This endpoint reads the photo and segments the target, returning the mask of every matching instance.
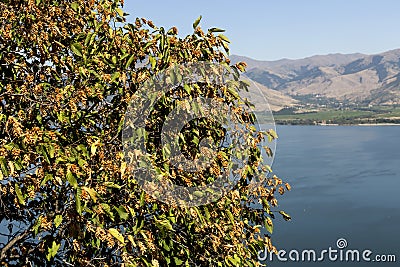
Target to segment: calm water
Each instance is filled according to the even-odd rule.
[[[292,216],[292,221],[275,220],[274,244],[279,248],[287,251],[294,250],[314,249],[319,252],[330,247],[337,250],[336,241],[340,238],[346,238],[348,245],[346,249],[372,250],[374,254],[396,254],[397,263],[337,262],[333,263],[326,260],[322,263],[298,262],[280,262],[275,258],[269,266],[400,266],[400,126],[381,126],[377,127],[359,126],[341,126],[337,127],[321,126],[278,126],[277,130],[279,137],[273,170],[292,185],[292,191],[280,198],[279,206]]]

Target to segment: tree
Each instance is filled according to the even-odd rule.
[[[200,18],[193,23],[194,33],[179,39],[176,27],[167,30],[157,27],[150,20],[136,19],[135,23],[127,23],[122,9],[123,1],[93,0],[89,1],[29,0],[3,0],[0,4],[0,192],[0,263],[5,266],[105,266],[116,265],[135,266],[180,265],[257,266],[257,252],[266,246],[274,251],[269,235],[260,230],[264,228],[272,233],[272,220],[274,213],[269,207],[278,205],[274,192],[282,193],[291,187],[273,174],[265,175],[270,166],[263,166],[260,144],[264,138],[274,139],[277,135],[273,131],[253,133],[247,141],[252,144],[248,162],[242,167],[240,179],[236,186],[218,201],[206,205],[189,207],[162,203],[141,189],[134,174],[127,169],[127,159],[123,152],[122,136],[126,111],[138,88],[150,77],[177,63],[207,61],[216,62],[228,67],[230,62],[227,56],[229,40],[216,27],[204,32],[199,26]],[[183,185],[205,183],[219,175],[229,158],[216,160],[214,167],[201,174],[199,180],[191,181],[191,176],[163,165],[157,133],[158,119],[166,116],[173,97],[169,95],[159,104],[148,123],[149,136],[147,144],[161,173]],[[231,104],[238,103],[238,94],[231,90],[220,93],[204,84],[197,84],[197,91],[177,88],[177,95],[211,95]],[[224,135],[219,126],[207,120],[199,120],[196,125],[189,125],[185,130],[184,140],[193,140],[196,127],[200,134],[211,127],[213,140],[220,140]],[[181,147],[190,158],[199,154],[197,142],[182,142]],[[246,66],[243,62],[229,67],[237,79]],[[251,124],[255,121],[251,114],[243,114],[238,110],[244,123]],[[246,89],[247,84],[238,82],[237,90]],[[255,185],[249,182],[257,178],[263,182]],[[285,219],[291,219],[286,213],[281,212]]]

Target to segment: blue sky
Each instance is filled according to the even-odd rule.
[[[131,15],[129,21],[133,21],[137,17],[144,17],[151,20],[158,26],[170,27],[177,26],[181,37],[191,32],[193,21],[200,15],[204,16],[201,24],[202,28],[217,27],[227,30],[225,34],[231,41],[231,54],[242,55],[261,60],[274,60],[284,58],[296,59],[318,54],[341,53],[352,53],[359,52],[369,54],[379,53],[388,50],[400,48],[400,0],[394,0],[263,0],[232,1],[220,0],[204,0],[200,1],[182,0],[149,1],[125,0],[125,11]]]

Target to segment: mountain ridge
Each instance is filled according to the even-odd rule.
[[[394,49],[380,53],[369,55],[359,53],[347,54],[336,53],[325,55],[317,55],[301,59],[283,59],[272,61],[263,61],[241,56],[234,55],[230,57],[232,64],[242,60],[248,64],[246,75],[253,80],[272,90],[278,91],[290,98],[299,101],[301,105],[309,105],[319,99],[332,104],[343,105],[358,105],[362,106],[375,105],[400,105],[400,49]],[[289,101],[291,105],[296,105],[295,101]]]

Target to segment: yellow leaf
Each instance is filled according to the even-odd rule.
[[[55,227],[58,228],[60,224],[61,224],[63,219],[62,215],[56,215],[55,219],[54,220]]]
[[[61,185],[62,185],[63,181],[62,180],[59,176],[56,176],[54,177],[58,184]]]
[[[96,146],[96,142],[92,144],[91,147],[91,155],[93,156],[96,152],[97,147]]]
[[[8,164],[8,165],[10,169],[10,175],[12,176],[13,175],[15,171],[13,162],[9,161]]]
[[[128,235],[128,239],[135,248],[136,246],[136,242],[135,244],[134,239],[132,235]]]
[[[221,34],[219,34],[218,37],[224,41],[230,43],[230,41],[225,35]]]
[[[123,17],[124,15],[124,13],[122,9],[121,8],[117,8],[115,9],[119,16]]]
[[[236,224],[235,223],[234,217],[230,210],[229,211],[227,208],[226,213],[228,216],[228,217],[232,224]]]
[[[291,189],[291,187],[289,183],[285,183],[285,186],[289,192]]]
[[[97,199],[97,192],[93,189],[85,186],[81,187],[88,193],[95,203],[96,203]]]
[[[279,213],[283,216],[284,220],[289,221],[291,220],[291,216],[283,211],[279,211]]]
[[[97,147],[98,146],[100,145],[100,140],[96,140],[95,142],[91,144],[91,154],[92,156],[96,153]]]
[[[278,137],[277,133],[272,129],[271,128],[268,132],[270,136],[274,138],[275,139],[279,138]]]
[[[127,165],[127,163],[126,162],[122,162],[121,167],[121,176],[125,176],[124,175]]]
[[[117,229],[112,228],[108,230],[109,233],[120,242],[121,242],[123,245],[125,241],[123,236],[122,235]]]

